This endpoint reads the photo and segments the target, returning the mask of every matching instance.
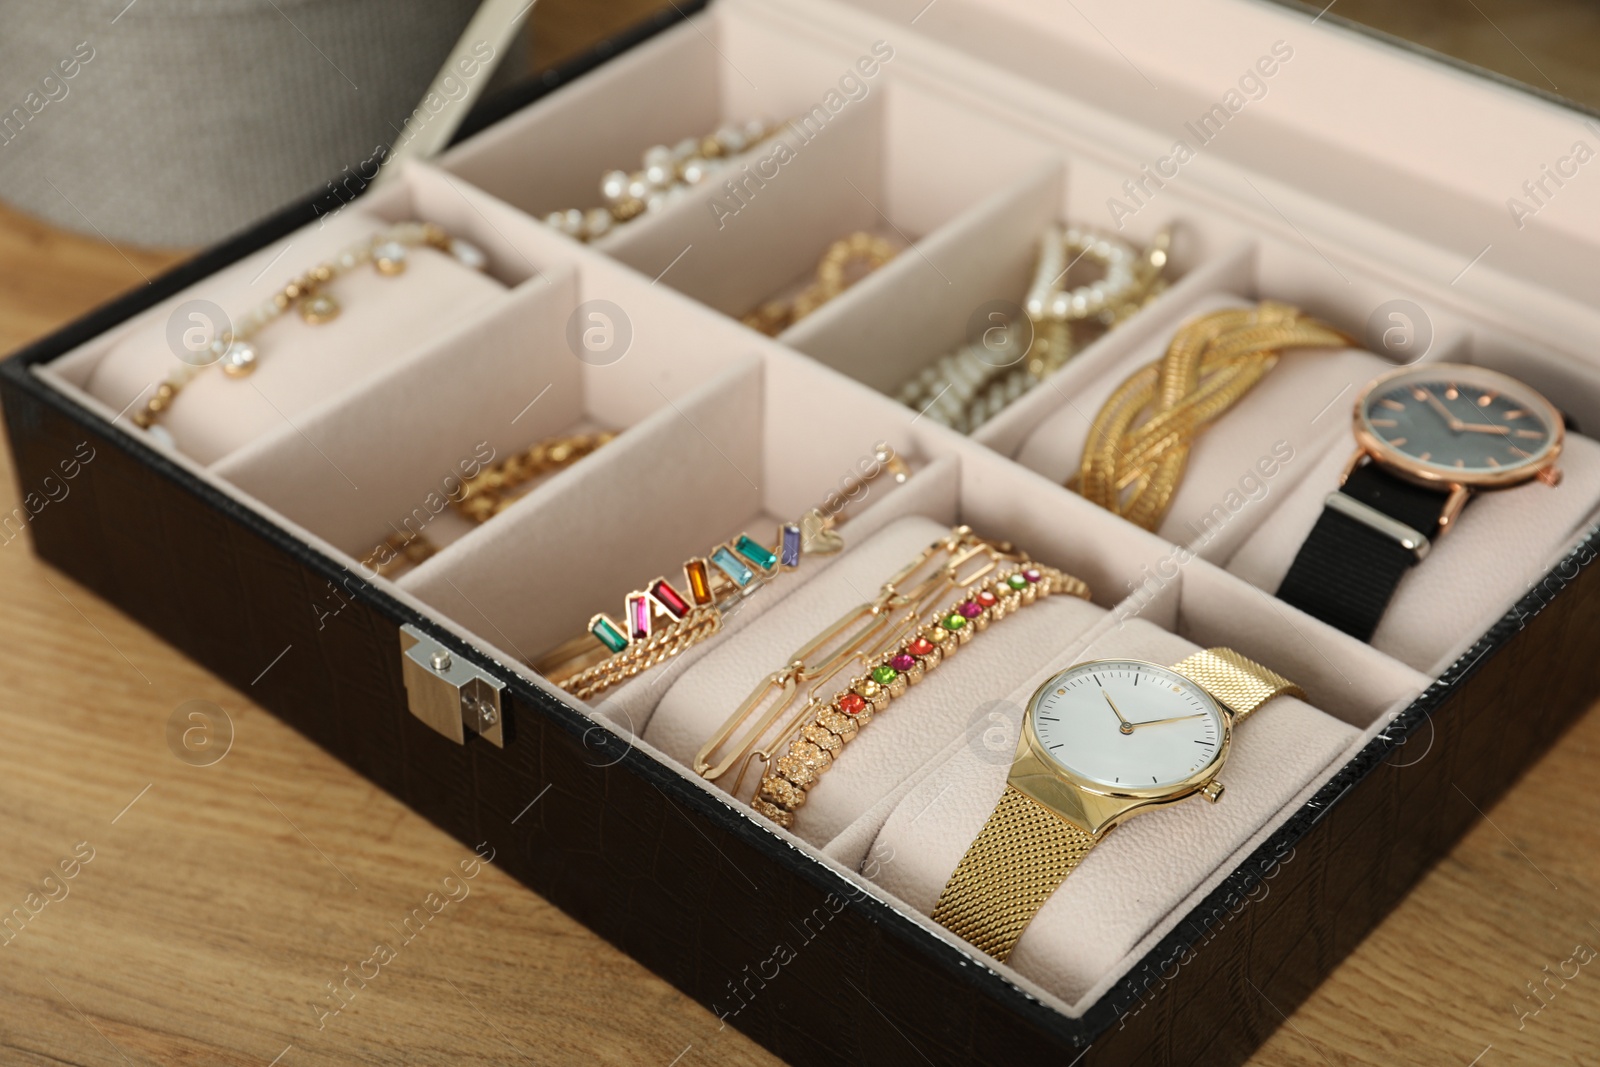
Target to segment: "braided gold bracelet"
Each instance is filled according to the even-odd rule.
[[[1185,469],[1192,443],[1202,431],[1244,397],[1276,364],[1284,351],[1297,348],[1345,347],[1355,343],[1347,334],[1309,317],[1290,305],[1267,301],[1252,309],[1230,309],[1207,314],[1182,325],[1162,358],[1135,372],[1108,398],[1091,426],[1075,488],[1086,498],[1144,528],[1155,531],[1164,517]]]
[[[370,263],[383,276],[395,276],[405,272],[409,248],[427,246],[446,253],[472,269],[485,270],[488,259],[480,249],[448,233],[436,224],[411,221],[396,223],[352,245],[287,282],[277,292],[224,328],[209,344],[182,361],[156,388],[155,393],[133,417],[134,423],[171,447],[171,434],[157,424],[184,387],[213,363],[232,379],[251,375],[259,362],[259,352],[251,340],[268,325],[293,308],[308,325],[320,325],[336,319],[342,308],[325,287],[337,278]]]
[[[862,230],[835,241],[827,250],[816,268],[815,280],[791,300],[768,301],[743,316],[741,322],[769,336],[776,336],[816,310],[894,258],[899,250],[887,240]]]
[[[544,439],[530,447],[463,480],[461,495],[450,494],[450,503],[463,517],[476,524],[487,522],[518,499],[511,491],[545,475],[568,467],[597,450],[614,438],[614,434],[605,431],[590,434],[560,435]],[[435,554],[439,550],[421,531],[409,528],[392,534],[374,548],[362,563],[381,576],[389,577],[401,570],[418,565]]]

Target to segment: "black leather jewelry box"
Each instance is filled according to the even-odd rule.
[[[1600,693],[1600,676],[1583,668],[1600,650],[1599,534],[1587,526],[1482,636],[1453,642],[1451,659],[1357,749],[1151,941],[1136,963],[1077,1013],[936,930],[861,876],[804,849],[616,724],[561,698],[501,649],[517,642],[373,578],[306,517],[155,444],[122,417],[44,370],[167,300],[345,206],[346,193],[297,204],[0,364],[0,390],[20,487],[33,502],[73,464],[71,502],[28,507],[27,525],[39,556],[105,598],[469,846],[488,841],[506,870],[790,1063],[973,1062],[1205,1065],[1243,1062],[1474,821],[1455,788],[1486,809]],[[1115,140],[1112,117],[1023,43],[1034,15],[1005,4],[990,11],[948,0],[915,24],[896,4],[806,4],[799,13],[762,0],[732,0],[656,23],[530,91],[481,108],[460,147],[384,202],[468,231],[487,248],[514,294],[539,277],[560,307],[608,297],[630,309],[644,345],[655,314],[666,326],[700,314],[710,323],[694,339],[728,358],[637,419],[609,418],[666,441],[669,410],[753,391],[771,436],[759,439],[765,496],[746,511],[781,511],[788,501],[779,430],[834,424],[805,398],[812,387],[862,411],[898,410],[808,355],[772,354],[709,306],[736,300],[689,260],[674,281],[672,233],[608,250],[568,252],[532,218],[551,206],[519,187],[525,142],[552,117],[615,105],[631,73],[707,46],[752,69],[787,32],[802,42],[760,71],[760,81],[796,79],[794,54],[838,42],[846,58],[893,40],[892,85],[832,136],[878,138],[865,216],[915,228],[936,259],[952,215],[984,210],[995,233],[1032,190],[1101,226],[1124,173],[1138,173],[1141,140]],[[1566,354],[1599,336],[1600,311],[1568,300],[1550,265],[1522,275],[1538,306],[1561,310],[1555,325],[1525,332],[1496,306],[1472,320],[1437,273],[1431,236],[1490,217],[1465,194],[1397,226],[1391,214],[1429,191],[1422,181],[1356,192],[1290,224],[1271,201],[1227,200],[1202,178],[1147,199],[1179,216],[1229,218],[1179,262],[1188,269],[1150,319],[1155,335],[1185,308],[1203,279],[1241,295],[1293,298],[1358,334],[1375,295],[1415,294],[1464,357],[1525,373],[1578,415],[1600,407],[1598,379]],[[1015,170],[1043,176],[982,186],[942,217],[939,196],[918,201],[906,164],[933,132],[965,137],[960,117],[918,97],[965,39],[955,94],[996,146],[1014,136],[992,114],[1035,96],[1051,105],[1015,121],[1070,128],[1070,180],[1022,154]],[[1263,55],[1283,31],[1304,66],[1352,55],[1439,93],[1446,79],[1372,43],[1291,13],[1217,0],[1202,15],[1261,32]],[[1010,468],[1027,411],[974,441],[908,421],[902,439],[922,470]],[[1293,184],[1294,165],[1260,161],[1260,127],[1218,160],[1316,195],[1336,167],[1373,175],[1332,146],[1355,112],[1326,117],[1330,136],[1305,155],[1335,162]],[[960,517],[1038,526],[972,473],[953,492]],[[727,119],[758,94],[736,68],[684,90]],[[1076,565],[1111,609],[1135,586],[1138,567],[1095,563],[1088,549]],[[1017,483],[1112,539],[1120,519],[1094,517],[1065,490],[1029,473]],[[695,213],[700,225],[760,206],[806,184],[802,163],[746,203]],[[1529,246],[1573,257],[1571,233],[1554,224]],[[1480,88],[1513,115],[1544,106],[1488,84]],[[1322,258],[1360,294],[1352,296],[1299,267]],[[1244,588],[1219,568],[1198,562],[1185,581]],[[985,53],[1014,47],[1013,78],[991,77]],[[1352,198],[1371,208],[1343,243],[1326,236],[1352,213]],[[1058,47],[1097,51],[1041,14]],[[653,277],[702,302],[667,294],[654,310]],[[766,970],[775,946],[794,946],[782,967]],[[1352,248],[1389,227],[1391,246]],[[427,669],[430,652],[447,651],[452,668]],[[1315,123],[1316,108],[1291,98],[1286,106]],[[739,362],[746,348],[760,352],[760,373]],[[853,437],[834,451],[847,459],[865,446]],[[1246,254],[1232,248],[1240,232],[1260,245]],[[458,718],[463,689],[479,718]],[[562,490],[582,488],[580,464]]]

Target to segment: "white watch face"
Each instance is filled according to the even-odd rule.
[[[1050,757],[1076,776],[1113,789],[1151,790],[1185,783],[1220,757],[1227,724],[1215,700],[1194,682],[1168,669],[1139,661],[1101,660],[1078,665],[1052,679],[1033,704],[1032,727],[1039,744]]]

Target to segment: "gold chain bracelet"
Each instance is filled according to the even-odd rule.
[[[606,172],[599,183],[604,206],[551,212],[543,219],[548,225],[584,243],[603,237],[618,225],[661,209],[688,188],[701,184],[727,167],[734,158],[773,138],[783,125],[758,119],[741,124],[728,124],[701,138],[686,138],[674,146],[656,145],[644,151],[641,168],[631,173],[619,169]]]
[[[545,439],[501,462],[487,467],[463,482],[463,494],[453,502],[457,511],[472,522],[482,524],[518,500],[510,491],[535,479],[564,468],[591,454],[615,438],[615,434],[603,431],[595,433],[559,436]]]
[[[985,541],[963,525],[930,546],[883,584],[876,598],[851,610],[790,657],[788,664],[762,681],[696,755],[695,770],[713,780],[739,765],[731,790],[736,796],[754,760],[767,766],[751,804],[759,813],[788,828],[807,791],[859,729],[977,633],[1022,606],[1057,592],[1088,598],[1086,584],[1055,569],[1035,564],[1007,545]],[[837,696],[822,701],[818,690],[854,662],[864,668]],[[763,749],[760,739],[792,708],[802,687],[808,688],[807,702]],[[927,622],[922,622],[930,604],[954,588],[973,590]],[[732,738],[769,699],[771,703],[735,744]]]
[[[511,491],[539,477],[568,467],[597,450],[616,436],[603,431],[589,434],[560,435],[541,440],[532,446],[463,480],[460,495],[452,494],[448,497],[451,504],[463,517],[476,524],[487,522],[518,499]],[[409,528],[392,534],[374,548],[363,563],[380,576],[389,577],[401,570],[418,565],[437,553],[438,549],[421,531]]]
[[[831,555],[844,548],[838,529],[849,520],[842,512],[811,508],[797,522],[781,524],[771,548],[746,534],[713,547],[707,554],[686,560],[682,568],[682,590],[661,576],[625,595],[621,624],[604,612],[592,616],[585,633],[541,655],[532,664],[535,670],[574,697],[586,700],[671,658],[718,632],[725,612],[783,572],[798,568],[804,555]],[[876,445],[874,470],[859,480],[862,488],[884,474],[900,485],[910,478],[910,467],[885,443]]]
[[[397,223],[345,249],[284,284],[278,291],[222,329],[209,345],[181,363],[157,386],[154,394],[133,417],[134,424],[172,445],[170,433],[156,424],[187,384],[211,365],[218,365],[229,378],[243,378],[255,371],[260,354],[252,341],[263,329],[292,308],[310,325],[322,325],[338,317],[342,307],[325,286],[339,277],[370,263],[383,276],[395,276],[405,272],[409,248],[427,246],[446,253],[475,270],[485,270],[488,259],[479,248],[452,236],[435,224],[410,221]]]
[[[1162,358],[1135,372],[1110,396],[1094,420],[1087,439],[1076,488],[1082,496],[1146,529],[1155,530],[1163,520],[1186,466],[1192,443],[1201,432],[1245,396],[1277,363],[1284,351],[1297,348],[1343,347],[1356,343],[1347,335],[1286,304],[1267,301],[1252,309],[1231,309],[1210,313],[1182,325]]]
[[[743,316],[741,322],[769,336],[776,336],[842,293],[868,275],[895,258],[899,249],[884,238],[862,231],[858,231],[836,241],[829,247],[817,265],[814,281],[791,300],[768,301]]]

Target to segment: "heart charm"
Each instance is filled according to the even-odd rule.
[[[844,543],[840,534],[830,526],[828,521],[819,510],[813,508],[802,516],[800,520],[803,553],[815,555],[824,555],[836,553],[842,550]]]

